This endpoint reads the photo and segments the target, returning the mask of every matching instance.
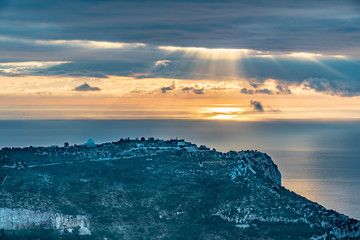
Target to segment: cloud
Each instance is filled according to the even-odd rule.
[[[101,91],[101,89],[97,87],[91,87],[89,84],[85,83],[79,86],[74,88],[73,90],[76,91]]]
[[[250,103],[250,105],[254,111],[260,112],[264,112],[264,109],[262,105],[259,101],[255,101],[251,100]]]
[[[192,91],[196,94],[204,94],[204,89],[195,89]]]
[[[126,48],[145,47],[146,45],[147,44],[139,43],[130,43],[118,42],[102,41],[82,40],[35,40],[34,43],[41,45],[59,45],[70,46],[88,48],[92,48],[90,49],[97,48],[109,49]]]
[[[171,52],[165,51],[154,45],[147,45],[141,46],[136,43],[84,40],[35,40],[0,36],[0,62],[8,63],[13,62],[26,64],[22,66],[18,65],[10,66],[0,65],[0,74],[9,76],[13,75],[52,76],[71,76],[105,78],[109,76],[135,76],[139,79],[144,78],[165,78],[199,80],[205,79],[222,81],[244,79],[255,89],[242,89],[241,94],[291,94],[291,87],[298,87],[303,85],[304,80],[313,78],[326,79],[334,86],[338,87],[338,90],[332,88],[328,91],[322,91],[315,86],[306,85],[306,89],[311,89],[326,94],[350,97],[359,95],[360,83],[360,67],[359,69],[360,59],[343,57],[321,53],[302,53],[271,51],[264,52],[256,49],[247,49],[247,53],[239,60],[224,60],[224,55],[232,56],[232,50],[238,52],[245,49],[226,49],[196,48],[196,52],[202,52],[207,56],[215,57],[215,59],[205,59],[194,56],[190,57],[187,52],[178,50]],[[275,88],[265,88],[264,83],[270,79],[274,80]],[[24,66],[30,62],[37,63],[42,63],[43,65]],[[175,49],[191,49],[183,46]],[[218,54],[220,59],[216,59]]]
[[[278,90],[277,94],[291,94],[291,90],[289,88],[283,87],[279,85],[277,85],[276,88]]]
[[[162,93],[166,93],[167,91],[174,90],[170,87],[164,87],[162,88],[161,89]]]
[[[133,76],[137,74],[138,78],[204,79],[225,81],[229,79],[245,79],[255,90],[248,89],[242,94],[291,94],[290,87],[260,89],[268,78],[287,83],[282,86],[298,87],[303,85],[309,89],[326,94],[351,97],[360,95],[360,65],[359,25],[360,13],[353,1],[345,1],[340,6],[337,0],[330,0],[325,3],[309,0],[290,2],[285,0],[269,1],[264,0],[254,1],[166,1],[162,0],[146,1],[93,1],[73,0],[55,1],[37,0],[25,5],[20,1],[7,1],[6,7],[1,9],[2,16],[0,30],[0,62],[15,62],[66,61],[70,63],[43,68],[19,69],[0,68],[0,75],[25,74],[35,76],[39,75],[100,77],[115,76]],[[312,78],[327,79],[330,84],[325,91],[316,81],[307,80]]]
[[[282,111],[279,109],[269,108],[271,109],[266,110],[266,112],[269,112],[278,113]]]
[[[317,92],[331,95],[335,95],[343,97],[347,97],[360,96],[360,88],[359,84],[355,83],[351,84],[351,82],[347,82],[345,83],[341,81],[332,81],[328,79],[324,78],[308,78],[303,81],[302,84],[303,88],[309,90],[313,90]]]
[[[357,42],[359,35],[359,12],[352,1],[343,1],[340,7],[337,0],[328,0],[325,5],[322,1],[303,0],[295,3],[284,0],[272,1],[261,0],[257,1],[170,1],[158,0],[150,1],[94,1],[72,0],[57,1],[37,0],[25,5],[20,1],[10,1],[2,10],[2,22],[1,31],[3,35],[52,40],[55,33],[60,39],[79,40],[88,39],[92,41],[137,42],[156,45],[208,47],[215,48],[235,48],[258,49],[263,51],[274,50],[286,51],[290,50],[303,51],[319,50],[332,51],[336,49],[349,51],[354,48],[359,49]],[[97,16],[96,20],[92,17]]]
[[[3,75],[14,76],[29,74],[50,69],[52,67],[65,64],[70,63],[69,61],[28,61],[24,62],[10,62],[0,63],[0,71]]]
[[[266,88],[263,89],[249,90],[246,88],[242,88],[240,92],[240,93],[245,94],[250,94],[248,95],[257,94],[268,94],[270,95],[274,93],[270,90]]]
[[[175,82],[172,82],[171,86],[167,87],[162,87],[161,90],[162,93],[166,93],[168,91],[174,90],[176,87]]]
[[[270,90],[266,88],[264,89],[259,89],[254,92],[257,93],[268,94],[272,94],[274,93]]]
[[[204,94],[204,88],[200,89],[196,89],[192,87],[187,87],[180,89],[184,92],[188,92],[189,93],[190,91],[194,93],[195,94],[201,95]]]
[[[306,89],[312,89],[318,92],[325,92],[332,91],[334,87],[330,82],[328,79],[322,78],[308,78],[303,81],[303,84]]]
[[[161,67],[159,66],[165,67],[169,66],[167,65],[172,61],[170,60],[158,60],[160,61],[156,61],[154,65],[156,67]]]
[[[242,88],[240,92],[243,94],[253,94],[254,92],[254,90],[249,90],[246,88]]]
[[[184,87],[186,88],[182,88],[182,91],[188,92],[194,89],[193,87]]]

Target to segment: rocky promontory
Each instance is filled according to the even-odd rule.
[[[126,138],[112,143],[96,144],[92,140],[83,145],[71,145],[43,147],[11,148],[0,149],[0,239],[24,239],[25,237],[37,239],[125,239],[295,239],[360,239],[360,225],[359,221],[323,207],[281,186],[281,175],[277,166],[267,154],[256,151],[232,151],[224,153],[179,139],[163,140],[151,138],[132,139]]]

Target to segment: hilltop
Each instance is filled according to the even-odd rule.
[[[163,140],[151,138],[132,139],[126,138],[113,143],[95,144],[92,140],[83,145],[16,148],[4,148],[0,150],[0,239],[23,239],[27,237],[35,239],[282,239],[358,239],[360,235],[360,225],[358,221],[324,207],[282,187],[280,173],[277,166],[267,154],[256,151],[232,151],[224,153],[179,139]]]

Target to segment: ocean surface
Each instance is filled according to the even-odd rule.
[[[47,120],[7,121],[0,121],[0,147],[63,145],[65,141],[74,144],[83,144],[91,137],[98,143],[113,141],[126,137],[151,137],[168,139],[177,137],[201,145],[203,144],[221,151],[253,149],[268,153],[279,167],[282,174],[282,184],[287,188],[311,200],[319,203],[327,208],[332,209],[356,219],[360,219],[360,122],[305,122],[289,121],[255,122],[209,121],[177,120]]]

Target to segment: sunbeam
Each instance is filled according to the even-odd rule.
[[[224,77],[233,78],[239,78],[244,76],[243,70],[237,63],[241,62],[242,58],[247,58],[252,55],[260,54],[263,52],[250,49],[237,49],[215,48],[191,47],[162,46],[157,48],[172,53],[183,53],[182,57],[188,59],[199,59],[203,61],[197,62],[193,65],[193,71],[201,74],[205,74],[212,78]]]

